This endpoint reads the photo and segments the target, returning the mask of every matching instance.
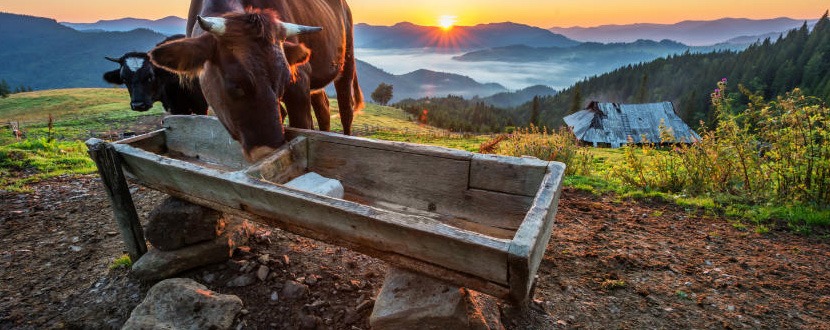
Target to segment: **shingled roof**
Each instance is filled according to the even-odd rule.
[[[636,143],[643,143],[642,136],[649,142],[660,142],[660,127],[661,122],[674,133],[675,141],[689,143],[699,140],[700,138],[675,112],[671,102],[666,102],[643,104],[629,104],[601,103],[594,101],[585,109],[565,117],[564,121],[573,131],[576,137],[581,141],[594,144],[594,146],[605,144],[616,147],[629,143],[629,136]]]

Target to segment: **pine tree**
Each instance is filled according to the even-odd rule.
[[[538,127],[539,126],[540,104],[540,99],[538,95],[534,97],[532,102],[531,113],[529,123],[530,124]]]
[[[635,99],[635,103],[646,103],[647,101],[647,93],[648,77],[648,73],[644,73],[642,77],[641,83],[636,96]]]
[[[569,110],[570,108],[569,113],[574,113],[582,109],[582,102],[583,102],[582,98],[581,89],[580,85],[576,85],[574,88],[572,101]]]
[[[9,86],[7,82],[3,79],[4,80],[0,80],[0,97],[5,98],[7,98],[11,93],[10,87]]]

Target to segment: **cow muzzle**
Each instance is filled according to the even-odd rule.
[[[135,111],[146,111],[152,108],[152,104],[149,104],[145,102],[131,102],[131,109]]]

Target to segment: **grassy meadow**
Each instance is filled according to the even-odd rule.
[[[698,191],[695,187],[702,181],[720,179],[721,173],[678,179],[691,174],[679,164],[691,153],[689,148],[685,154],[652,146],[611,149],[597,149],[577,145],[569,133],[562,131],[546,132],[537,128],[519,129],[511,135],[474,135],[454,133],[416,123],[402,110],[368,103],[366,108],[356,115],[353,126],[356,135],[379,139],[434,145],[476,152],[483,148],[486,152],[516,156],[531,155],[541,159],[562,161],[569,165],[565,185],[599,194],[611,194],[619,198],[641,198],[666,200],[688,208],[690,212],[704,211],[716,216],[726,216],[737,227],[762,233],[781,227],[809,234],[814,228],[830,228],[830,210],[820,205],[772,198],[746,197],[735,193],[735,187],[727,187],[721,190]],[[126,89],[77,89],[53,90],[14,94],[0,102],[0,190],[27,191],[27,184],[55,176],[95,173],[94,163],[88,158],[83,140],[93,137],[114,140],[118,132],[129,130],[141,133],[158,128],[163,112],[159,104],[148,112],[130,111]],[[336,100],[332,100],[332,130],[341,131]],[[706,149],[700,153],[724,157],[723,151]],[[19,124],[22,135],[18,138],[13,129]]]

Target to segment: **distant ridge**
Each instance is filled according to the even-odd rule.
[[[486,104],[501,108],[510,108],[518,106],[530,101],[536,96],[544,97],[556,95],[557,91],[548,86],[540,85],[535,85],[513,92],[505,92],[492,95],[488,97],[478,99]]]
[[[182,18],[174,16],[170,16],[156,20],[141,19],[135,18],[126,18],[111,20],[100,20],[94,23],[80,23],[60,22],[64,25],[80,31],[99,31],[124,32],[142,28],[151,30],[165,35],[184,34],[186,29],[186,20]]]
[[[118,57],[129,51],[147,51],[166,37],[162,35],[146,29],[139,29],[127,32],[80,32],[60,24],[52,19],[4,13],[0,13],[0,72],[0,78],[5,79],[11,86],[26,85],[38,90],[44,89],[75,87],[102,87],[109,86],[100,78],[104,72],[116,68],[116,64],[105,60],[104,56]]]
[[[811,27],[818,19],[803,20],[781,17],[779,18],[758,20],[739,18],[725,18],[707,21],[685,21],[673,24],[655,24],[643,23],[624,25],[605,25],[594,27],[552,27],[550,31],[561,34],[575,40],[586,42],[631,42],[641,39],[660,41],[659,40],[668,39],[694,46],[701,46],[718,44],[737,37],[762,35],[775,32],[780,33],[799,27],[806,21]]]
[[[499,84],[491,83],[480,83],[466,76],[455,74],[426,70],[422,69],[401,75],[391,74],[360,60],[357,60],[358,79],[364,95],[367,99],[380,83],[393,84],[393,102],[408,98],[437,97],[447,96],[449,94],[457,95],[469,98],[476,96],[484,97],[507,91],[505,87]],[[330,85],[326,92],[331,96],[336,95]]]
[[[438,27],[422,26],[407,22],[403,22],[390,26],[375,26],[361,23],[355,25],[355,45],[359,48],[388,49],[423,48],[437,48],[466,50],[507,46],[512,45],[525,45],[539,47],[572,47],[580,43],[566,37],[541,28],[509,22],[484,24],[472,26],[455,26],[449,31],[445,31]]]

